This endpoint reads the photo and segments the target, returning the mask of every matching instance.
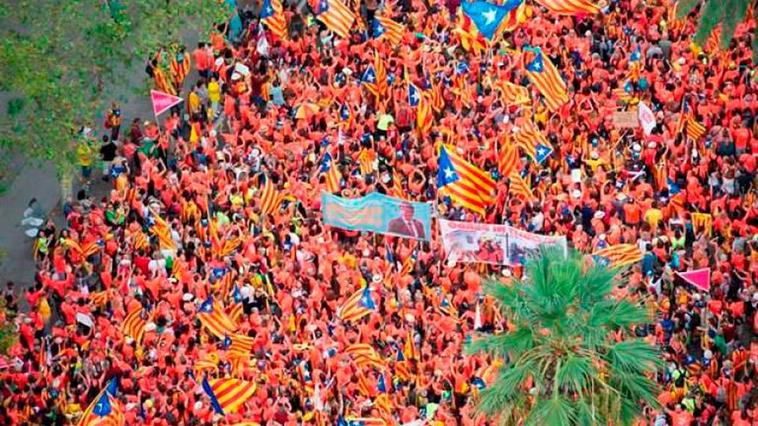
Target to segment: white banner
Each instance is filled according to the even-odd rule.
[[[567,253],[567,242],[565,236],[545,236],[524,231],[505,225],[486,224],[451,221],[440,219],[439,224],[444,247],[449,262],[476,263],[485,263],[503,265],[515,265],[522,264],[528,255],[536,251],[542,246],[549,246],[554,245],[560,247]]]

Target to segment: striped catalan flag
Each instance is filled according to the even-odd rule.
[[[230,344],[228,348],[229,353],[236,356],[240,356],[245,357],[249,356],[252,351],[254,345],[255,339],[251,337],[245,335],[239,334],[234,334],[229,336]]]
[[[281,0],[264,0],[260,14],[261,23],[267,26],[276,37],[280,39],[287,39],[287,32],[288,28],[286,18],[284,15]]]
[[[429,96],[426,92],[421,92],[421,93],[416,110],[416,121],[417,129],[420,134],[427,134],[432,128],[434,120],[432,109],[432,102]]]
[[[381,58],[375,49],[374,54],[374,67],[376,74],[376,80],[375,84],[376,90],[376,96],[384,96],[388,91],[387,71]]]
[[[364,373],[360,369],[356,371],[356,375],[358,380],[358,388],[361,394],[367,397],[373,397],[374,389],[368,381]]]
[[[234,334],[237,328],[237,326],[224,312],[215,305],[212,296],[209,296],[209,298],[201,304],[197,316],[200,321],[212,334],[222,340],[226,336]]]
[[[387,17],[381,16],[376,16],[372,26],[374,38],[377,38],[389,41],[393,45],[399,44],[402,39],[405,29],[403,25],[398,23]]]
[[[89,297],[93,303],[97,306],[102,307],[107,303],[110,296],[108,289],[103,291],[90,293]]]
[[[494,87],[499,92],[502,101],[507,104],[517,104],[515,105],[528,104],[530,101],[529,90],[525,87],[508,82],[503,80]]]
[[[693,140],[697,141],[706,133],[706,129],[704,125],[698,122],[695,118],[690,115],[687,119],[686,126],[686,133],[687,137]]]
[[[462,48],[468,52],[478,54],[482,53],[487,47],[487,41],[483,34],[480,33],[471,19],[467,16],[459,8],[457,26],[453,31],[459,35]]]
[[[321,173],[325,174],[325,182],[326,190],[331,193],[339,192],[341,188],[341,176],[336,164],[330,153],[326,153],[321,163],[320,170]]]
[[[439,190],[451,197],[452,201],[480,214],[483,215],[487,205],[492,204],[495,200],[494,196],[496,184],[490,175],[469,163],[445,145],[441,145],[438,160],[439,167],[437,181]]]
[[[284,194],[276,190],[270,178],[266,177],[264,186],[263,187],[260,198],[260,208],[262,214],[272,214],[278,210],[279,206],[284,198]]]
[[[316,18],[324,24],[331,31],[343,38],[348,38],[356,18],[355,14],[343,3],[339,0],[319,0],[316,12]]]
[[[439,82],[433,83],[430,92],[430,98],[433,110],[437,113],[442,112],[445,106],[445,102],[444,98],[441,84]]]
[[[366,316],[376,309],[376,306],[372,297],[370,287],[367,286],[354,294],[348,298],[338,311],[338,317],[344,321],[349,322],[357,321]]]
[[[385,368],[386,364],[373,348],[370,344],[357,343],[346,347],[345,352],[350,355],[359,367],[364,368],[375,368],[381,370]]]
[[[541,164],[552,152],[552,149],[550,144],[539,129],[537,127],[531,120],[527,120],[515,135],[516,145],[527,155],[536,162]]]
[[[498,170],[501,176],[508,176],[515,171],[517,171],[519,160],[519,156],[517,147],[509,142],[509,138],[507,136],[504,142],[499,149],[498,162]]]
[[[639,262],[643,259],[643,254],[638,246],[633,244],[619,244],[604,248],[593,253],[593,258],[613,268],[619,268],[631,265]]]
[[[543,6],[552,12],[561,15],[575,15],[584,14],[593,15],[599,13],[600,7],[589,0],[536,0],[537,3]]]
[[[143,308],[132,310],[124,319],[122,329],[123,333],[133,339],[139,344],[141,341],[144,334],[146,324],[146,320],[142,318]]]
[[[509,189],[511,193],[515,196],[519,197],[529,202],[534,201],[535,197],[532,191],[530,183],[523,178],[516,172],[509,174],[510,185]]]
[[[208,396],[215,411],[219,414],[223,415],[234,412],[249,399],[254,395],[256,388],[256,383],[231,378],[217,379],[209,379],[205,377],[202,382],[202,388]]]
[[[237,323],[244,313],[244,308],[242,303],[233,303],[227,307],[227,313],[229,318],[235,323]]]
[[[548,57],[546,59],[539,47],[530,48],[525,46],[524,50],[525,66],[527,76],[530,81],[544,97],[547,106],[550,111],[555,111],[569,101],[566,85],[559,73]]]
[[[410,328],[407,332],[406,338],[403,349],[403,354],[406,359],[412,359],[419,360],[419,354],[414,341],[413,337],[413,333]]]

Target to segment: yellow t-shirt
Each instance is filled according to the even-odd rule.
[[[662,219],[663,215],[662,216],[662,211],[658,209],[650,208],[645,212],[644,219],[653,229],[657,229],[658,225]]]
[[[386,131],[391,123],[394,123],[394,119],[392,115],[386,114],[381,114],[378,118],[377,127],[379,130]]]
[[[190,113],[194,114],[200,111],[201,105],[201,100],[199,96],[194,92],[190,92],[188,99],[188,101]]]
[[[220,87],[218,83],[214,81],[212,81],[208,83],[208,94],[209,100],[213,103],[219,103],[221,98],[221,94]]]

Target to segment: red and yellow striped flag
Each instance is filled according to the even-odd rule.
[[[506,136],[504,143],[499,147],[498,166],[498,170],[501,176],[508,176],[516,170],[518,166],[519,160],[518,150],[516,146],[510,143],[509,138]]]
[[[381,370],[385,368],[386,364],[376,352],[370,344],[357,343],[349,346],[345,349],[345,353],[349,354],[360,368],[375,368]]]
[[[628,266],[641,261],[643,257],[643,255],[639,247],[633,244],[617,244],[619,245],[610,246],[593,253],[593,257],[604,259],[611,268],[618,268]]]
[[[255,342],[254,338],[245,335],[239,334],[234,334],[229,337],[231,343],[228,349],[229,353],[236,356],[248,357],[252,351]]]
[[[121,426],[125,424],[122,403],[114,396],[108,393],[107,387],[101,391],[84,412],[77,426]]]
[[[211,400],[211,404],[216,412],[223,415],[237,411],[239,407],[254,395],[256,388],[256,384],[252,382],[229,378],[219,379],[210,379],[204,378],[202,382],[202,388]]]
[[[561,15],[568,15],[589,14],[591,15],[599,13],[600,7],[588,0],[534,0],[539,4],[550,10],[552,12]]]
[[[214,303],[212,297],[209,297],[200,307],[197,316],[203,326],[205,326],[212,334],[222,340],[226,336],[230,336],[236,332],[237,326],[222,310],[217,308]]]
[[[340,183],[341,175],[336,165],[333,161],[326,173],[325,179],[325,183],[327,191],[331,193],[336,193],[340,191],[341,187]]]
[[[686,126],[686,136],[693,140],[698,140],[706,133],[706,129],[704,125],[698,122],[695,118],[690,115],[687,119]]]
[[[490,175],[469,163],[451,149],[441,144],[439,155],[439,167],[437,179],[439,190],[451,197],[452,201],[471,210],[483,215],[487,205],[492,204],[495,200],[494,196],[496,184]]]
[[[349,322],[357,321],[373,312],[377,308],[372,298],[370,288],[366,287],[359,290],[347,299],[343,305],[338,309],[338,317],[344,321]]]
[[[264,0],[262,6],[260,15],[262,24],[266,25],[277,38],[282,39],[287,39],[287,23],[286,18],[284,15],[281,0]]]
[[[499,92],[502,101],[507,104],[517,104],[515,105],[528,104],[530,101],[529,90],[525,87],[502,80],[499,84],[495,85],[495,89]]]
[[[270,178],[267,177],[261,193],[260,202],[261,214],[272,214],[278,210],[279,206],[284,198],[284,194],[276,190]]]
[[[510,185],[509,189],[512,194],[525,200],[526,201],[530,202],[535,200],[535,197],[532,191],[530,184],[517,173],[515,172],[509,175]]]
[[[432,109],[437,113],[442,112],[445,106],[445,102],[441,85],[438,81],[437,83],[432,83],[432,87],[430,91],[430,98]]]
[[[432,112],[432,103],[427,93],[422,91],[416,110],[416,121],[417,129],[420,134],[426,134],[431,131],[434,119]]]
[[[343,3],[339,0],[319,0],[317,10],[316,18],[324,24],[331,31],[343,38],[348,38],[352,27],[356,19],[356,15]]]
[[[381,31],[380,39],[388,40],[391,44],[395,45],[399,44],[402,39],[405,29],[403,25],[392,20],[392,19],[382,16],[376,16],[375,18]]]
[[[536,148],[538,145],[551,146],[542,133],[531,120],[526,120],[515,136],[517,146],[522,149],[523,152],[531,158],[536,161]]]
[[[406,360],[412,359],[419,360],[419,354],[416,347],[413,337],[413,332],[409,329],[407,332],[406,338],[403,349],[403,354]]]
[[[124,319],[122,329],[123,333],[133,339],[139,344],[141,341],[144,334],[144,330],[146,325],[146,321],[142,317],[143,308],[139,308],[129,313]]]
[[[551,112],[556,110],[569,101],[566,84],[562,79],[558,71],[553,64],[550,59],[545,57],[539,47],[533,48],[524,48],[523,56],[525,61],[525,68],[527,76],[531,82],[545,98],[546,105]]]

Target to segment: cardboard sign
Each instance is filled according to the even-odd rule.
[[[638,113],[636,109],[631,111],[618,111],[613,113],[612,118],[613,123],[616,128],[637,128],[639,124],[638,117]]]

